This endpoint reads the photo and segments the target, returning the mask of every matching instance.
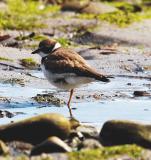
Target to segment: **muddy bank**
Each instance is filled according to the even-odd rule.
[[[100,72],[110,75],[115,75],[108,84],[95,82],[76,89],[72,101],[72,107],[75,117],[82,122],[98,126],[99,123],[104,123],[105,121],[114,117],[119,117],[121,110],[123,110],[123,104],[126,115],[122,114],[121,117],[128,118],[139,121],[150,122],[149,113],[150,115],[150,93],[151,95],[150,84],[150,48],[141,49],[129,47],[116,46],[92,47],[86,46],[82,48],[77,46],[73,49],[76,50],[94,67]],[[13,61],[2,60],[1,63],[0,77],[1,99],[1,110],[7,111],[13,114],[12,118],[3,117],[1,122],[4,123],[14,121],[35,115],[41,113],[54,112],[62,113],[66,116],[69,116],[66,102],[68,101],[69,91],[60,90],[48,83],[39,67],[37,69],[31,70],[20,63],[20,59],[25,58],[31,58],[39,64],[40,64],[40,57],[29,54],[33,50],[21,50],[14,48],[1,47],[1,55],[7,58],[13,57]],[[142,91],[149,93],[145,96],[135,96],[135,92]],[[42,101],[36,101],[36,95],[43,96]],[[136,116],[143,111],[143,117]],[[24,114],[15,114],[16,111]],[[114,108],[118,108],[115,113],[114,112]],[[105,52],[110,54],[101,54]],[[59,103],[64,102],[61,106]],[[127,104],[127,99],[130,103]],[[113,50],[115,52],[108,52]],[[46,99],[43,97],[49,97]],[[58,109],[58,103],[60,107]]]

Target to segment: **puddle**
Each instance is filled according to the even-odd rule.
[[[134,120],[143,122],[147,123],[151,123],[151,97],[145,97],[133,98],[133,92],[137,90],[144,90],[151,93],[151,88],[150,81],[145,79],[123,78],[115,78],[111,80],[111,82],[106,84],[97,82],[86,85],[78,89],[77,90],[76,94],[81,91],[83,94],[93,93],[97,91],[112,96],[116,93],[125,93],[129,97],[119,98],[120,97],[109,98],[105,100],[101,99],[93,102],[89,102],[84,99],[84,101],[76,103],[72,103],[72,108],[76,108],[73,112],[74,117],[83,123],[94,125],[100,127],[106,121],[112,119],[123,119]],[[60,113],[67,117],[69,116],[68,107],[65,105],[62,107],[58,107],[51,105],[44,106],[32,101],[31,97],[35,96],[35,95],[43,93],[47,91],[44,89],[40,89],[29,87],[22,87],[18,85],[13,86],[9,84],[0,84],[0,96],[9,98],[14,100],[9,103],[1,102],[0,109],[3,109],[13,113],[14,112],[20,112],[25,114],[19,114],[11,118],[0,118],[1,124],[8,123],[12,121],[15,121],[36,115],[44,113],[49,113],[53,112]],[[33,73],[33,76],[43,78],[41,72]],[[54,92],[54,88],[47,90],[48,92]]]

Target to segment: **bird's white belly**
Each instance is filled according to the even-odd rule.
[[[93,81],[94,81],[94,79],[85,77],[80,77],[75,75],[77,74],[72,73],[68,73],[58,74],[53,73],[50,71],[46,70],[44,66],[42,65],[41,67],[43,72],[45,76],[51,84],[59,88],[64,89],[73,89],[78,87],[83,84],[89,83]],[[60,79],[64,79],[64,81],[59,81]]]

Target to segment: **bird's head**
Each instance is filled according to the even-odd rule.
[[[38,54],[42,57],[44,57],[48,55],[48,54],[61,47],[61,44],[58,42],[54,40],[46,39],[47,40],[42,40],[39,44],[38,50],[37,48],[36,50],[31,53],[33,54]]]

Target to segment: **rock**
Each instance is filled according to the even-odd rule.
[[[143,1],[143,5],[148,6],[146,7],[151,6],[151,1]]]
[[[12,113],[6,110],[0,110],[0,118],[5,118],[3,117],[11,118],[15,116],[21,114],[25,114],[22,112],[14,112]]]
[[[90,2],[87,6],[82,9],[81,10],[82,13],[95,14],[101,14],[106,13],[113,12],[117,10],[116,8],[110,5],[104,4],[106,3],[96,2]]]
[[[60,107],[66,104],[65,103],[63,100],[62,100],[56,97],[52,94],[38,94],[34,97],[32,97],[36,102],[41,103],[48,104],[52,104],[56,106]]]
[[[21,86],[24,87],[25,86],[25,82],[24,79],[15,78],[11,78],[4,81],[5,84],[17,85],[16,84]]]
[[[63,141],[57,137],[51,137],[49,138],[43,142],[34,147],[31,152],[31,155],[38,155],[42,153],[52,153],[56,152],[54,153],[59,152],[71,152],[72,149]]]
[[[18,158],[17,160],[59,160],[59,159],[54,159],[51,154],[46,154],[46,153],[44,153],[38,156],[34,156],[30,158],[30,157],[28,157],[26,158],[25,156],[22,159],[22,156],[19,157],[19,158],[17,157]],[[24,158],[25,157],[25,158]],[[14,160],[14,159],[13,159]],[[16,160],[16,159],[15,160]],[[62,159],[61,160],[62,160]]]
[[[87,6],[88,4],[89,6],[89,0],[80,1],[74,0],[65,0],[65,1],[62,5],[62,10],[65,11],[73,11],[80,12],[80,10]]]
[[[125,12],[129,12],[128,11],[136,13],[134,12],[141,12],[142,10],[142,9],[141,5],[137,4],[130,4],[126,3],[128,4],[122,5],[118,7],[117,8]]]
[[[72,140],[70,140],[69,144],[73,149],[74,150],[78,150],[78,146],[81,144],[81,140],[77,137],[73,138]]]
[[[144,96],[151,96],[149,95],[151,94],[146,91],[134,91],[133,95],[137,97]]]
[[[84,137],[82,133],[81,132],[71,131],[69,138],[70,140],[76,137],[80,139],[80,140],[84,140]]]
[[[10,154],[15,154],[13,153],[17,154],[21,154],[20,153],[24,154],[28,154],[29,155],[31,150],[33,147],[34,146],[29,143],[27,143],[19,141],[12,141],[8,143],[8,145],[11,150],[10,149]]]
[[[4,142],[0,140],[0,155],[5,155],[9,153],[9,148]]]
[[[57,0],[46,0],[47,3],[55,5],[59,4],[63,1]]]
[[[110,5],[104,4],[106,3],[96,2],[91,2],[87,0],[81,1],[71,0],[73,1],[65,1],[62,6],[62,10],[66,11],[66,10],[70,11],[74,11],[82,13],[93,14],[100,14],[104,13],[113,12],[117,10],[116,8]]]
[[[83,141],[78,147],[79,150],[84,150],[89,149],[87,150],[94,149],[102,148],[102,145],[99,143],[100,142],[94,139],[87,139]]]
[[[3,41],[4,41],[10,38],[12,36],[8,35],[0,35],[0,42]]]
[[[82,133],[80,132],[72,131],[70,134],[69,138],[68,139],[68,143],[74,150],[78,150],[77,149],[80,143],[81,145],[81,141],[85,140],[84,139],[84,137]]]
[[[122,2],[133,3],[131,4],[136,3],[141,3],[143,1],[141,0],[104,0],[102,1],[115,2]]]
[[[81,132],[84,136],[86,138],[91,138],[98,139],[99,135],[99,134],[96,128],[92,126],[84,125],[80,125],[82,126],[77,127],[76,131],[79,132]]]
[[[36,144],[40,143],[46,139],[51,136],[56,136],[62,139],[64,139],[69,135],[70,131],[70,122],[64,117],[61,115],[52,113],[50,114],[45,114],[41,115],[31,118],[21,121],[12,124],[4,125],[0,126],[0,138],[5,141],[10,141],[17,140],[27,142],[32,144]]]
[[[136,144],[147,148],[151,148],[151,125],[145,125],[134,122],[129,121],[115,120],[110,120],[112,121],[108,121],[104,124],[102,129],[100,133],[100,138],[101,144],[109,146],[115,145],[128,144]]]
[[[8,111],[4,110],[0,110],[0,118],[5,118],[3,117],[11,118],[15,116],[16,115]]]
[[[144,150],[142,154],[142,159],[147,160],[149,160],[151,157],[151,151],[149,150]]]
[[[51,153],[52,159],[53,160],[69,160],[68,155],[65,153],[53,153],[52,155]],[[51,160],[51,159],[50,158],[50,160]]]
[[[102,42],[104,45],[104,41],[105,42],[110,38],[106,37],[103,37],[103,36],[93,32],[89,31],[86,31],[79,36],[75,37],[75,41],[78,43],[85,44],[91,44],[100,45]]]
[[[15,38],[15,40],[21,41],[26,40],[28,40],[29,38],[29,40],[37,35],[36,34],[35,32],[32,32],[24,35],[20,35]]]
[[[128,155],[119,155],[119,156],[115,158],[116,157],[110,158],[108,159],[110,160],[132,160],[132,157]]]

